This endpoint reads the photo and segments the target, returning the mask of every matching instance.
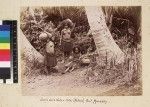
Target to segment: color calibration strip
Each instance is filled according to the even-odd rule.
[[[0,83],[7,83],[9,84],[14,83],[18,83],[18,68],[17,51],[17,21],[11,20],[5,20],[0,22]]]
[[[10,25],[0,25],[0,79],[3,79],[3,82],[6,83],[6,79],[10,79],[10,74],[11,62],[11,58],[10,53],[11,55],[10,50]]]

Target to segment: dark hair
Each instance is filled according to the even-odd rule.
[[[73,49],[73,53],[78,54],[80,53],[80,48],[77,46],[76,45]],[[78,49],[77,53],[76,50],[76,49]]]
[[[93,37],[93,35],[91,33],[87,36],[92,37]]]

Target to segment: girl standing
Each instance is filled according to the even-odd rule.
[[[47,75],[49,72],[53,72],[54,68],[57,64],[57,61],[54,48],[54,42],[48,40],[48,41],[46,45],[46,49],[45,47],[46,51],[45,58],[45,63],[47,70]]]

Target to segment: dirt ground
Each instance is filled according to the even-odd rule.
[[[61,70],[64,70],[62,69],[60,69],[59,72],[53,73],[46,75],[44,74],[36,76],[28,76],[22,75],[22,91],[23,95],[60,95],[68,95],[66,96],[73,95],[94,95],[94,96],[107,91],[116,87],[115,85],[101,85],[97,83],[93,82],[89,82],[87,78],[86,80],[86,69],[89,67],[82,67],[84,68],[77,69],[71,72],[68,72],[64,74],[63,75]],[[36,70],[34,70],[34,72],[38,72],[40,70],[38,69]],[[60,66],[63,66],[63,64],[58,64],[59,66],[61,68]]]
[[[48,75],[42,74],[43,75],[28,76],[22,75],[22,91],[23,95],[32,95],[51,96],[72,96],[70,95],[77,96],[99,96],[108,95],[106,96],[112,95],[110,96],[119,95],[140,95],[142,89],[141,89],[140,85],[138,85],[130,87],[118,87],[118,85],[112,84],[113,85],[107,84],[103,85],[98,83],[99,82],[94,82],[88,81],[90,80],[86,78],[86,69],[87,71],[88,67],[82,67],[84,68],[77,69],[71,72],[68,72],[64,74],[63,75],[61,70],[64,70],[60,68],[59,72],[55,72]],[[33,71],[35,72],[39,72],[39,69],[37,69]],[[63,66],[63,64],[58,64],[59,66],[61,68],[60,66]]]

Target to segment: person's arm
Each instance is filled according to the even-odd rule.
[[[53,35],[50,33],[46,31],[43,32],[47,34],[49,38],[52,38]]]
[[[74,30],[76,23],[74,23],[72,28],[71,31],[72,32]]]
[[[63,30],[62,29],[60,36],[60,41],[59,43],[61,46],[63,34]]]

